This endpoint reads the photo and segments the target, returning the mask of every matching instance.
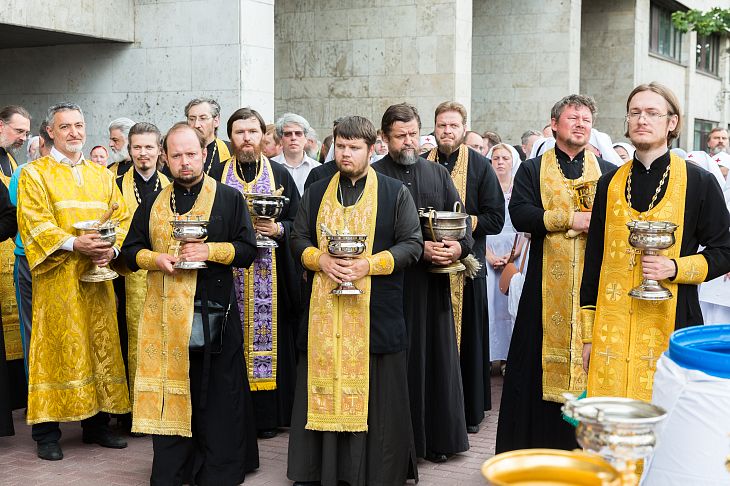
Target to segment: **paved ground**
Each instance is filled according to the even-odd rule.
[[[30,436],[30,427],[25,425],[22,410],[14,413],[16,432],[14,437],[0,438],[0,483],[4,486],[53,485],[148,485],[152,459],[152,447],[150,438],[129,438],[129,448],[119,451],[81,444],[81,426],[76,423],[62,425],[63,437],[61,441],[65,458],[55,463],[36,458],[35,445]],[[442,464],[434,464],[424,461],[419,462],[420,486],[451,485],[456,486],[483,485],[479,469],[484,460],[493,455],[496,433],[498,409],[502,386],[502,378],[493,378],[492,389],[493,410],[487,413],[478,434],[470,435],[470,450],[454,457]],[[288,433],[284,432],[272,440],[259,441],[260,469],[246,476],[246,485],[261,486],[287,486],[292,483],[286,479],[286,466]]]

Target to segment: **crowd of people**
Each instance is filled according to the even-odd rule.
[[[560,417],[565,393],[650,399],[656,362],[675,329],[729,318],[730,232],[727,129],[712,130],[707,151],[678,155],[668,149],[681,127],[681,109],[672,91],[654,82],[636,87],[626,102],[627,143],[617,143],[593,128],[597,110],[592,97],[572,94],[556,102],[542,131],[528,129],[514,146],[502,141],[498,133],[469,131],[466,107],[448,100],[434,108],[433,133],[423,134],[421,114],[407,102],[387,107],[377,128],[368,118],[346,114],[333,122],[333,133],[321,141],[304,116],[288,112],[269,125],[253,107],[238,108],[223,125],[229,141],[219,138],[220,107],[214,99],[193,99],[181,111],[185,118],[163,133],[154,123],[118,117],[109,124],[109,146],[95,146],[84,156],[87,129],[82,108],[74,103],[53,104],[32,138],[30,113],[19,105],[0,109],[0,257],[15,267],[0,278],[13,280],[0,298],[4,331],[0,345],[0,435],[13,435],[11,410],[25,407],[39,459],[62,460],[60,422],[81,421],[83,442],[121,450],[136,436],[152,435],[151,484],[240,484],[259,464],[257,440],[273,439],[282,428],[289,428],[288,478],[298,485],[397,485],[418,477],[418,459],[441,462],[469,449],[469,434],[476,434],[491,403],[490,370],[504,374],[496,452],[539,447],[575,449],[575,429]],[[627,221],[664,220],[678,224],[677,244],[658,257],[629,251]],[[438,239],[429,224],[431,211],[464,212],[463,237]],[[657,279],[670,289],[673,297],[660,303],[630,299],[627,291],[645,278]],[[345,258],[330,250],[330,240],[364,239],[362,255]],[[581,210],[574,195],[577,184],[598,181],[592,211]],[[261,196],[279,206],[273,217],[257,217],[251,206]],[[205,226],[205,239],[174,237],[173,226]],[[27,162],[18,167],[13,156],[27,143]],[[355,285],[342,295],[341,284]]]

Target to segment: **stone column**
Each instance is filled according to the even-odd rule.
[[[457,100],[469,107],[471,95],[471,0],[424,0],[387,2],[290,0],[279,0],[275,2],[276,70],[275,106],[277,115],[290,111],[301,114],[323,135],[331,132],[333,118],[354,113],[365,116],[379,126],[383,111],[391,104],[406,101],[415,105],[420,110],[425,133],[433,127],[433,111],[436,105],[445,100]]]

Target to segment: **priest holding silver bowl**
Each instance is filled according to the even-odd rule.
[[[188,242],[203,242],[207,237],[207,227],[210,222],[202,220],[198,217],[194,219],[187,215],[184,219],[179,215],[175,215],[175,219],[171,222],[173,239],[179,242],[175,250],[175,256],[178,256],[181,245]],[[190,270],[207,268],[207,264],[203,261],[187,261],[182,257],[172,266],[177,269]]]
[[[251,216],[257,219],[275,221],[280,215],[285,205],[289,202],[289,198],[281,195],[273,194],[251,193],[245,193],[244,196],[247,202]],[[278,246],[275,240],[264,235],[257,231],[256,238],[256,243],[258,248],[277,248]]]

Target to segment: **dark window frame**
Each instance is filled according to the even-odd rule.
[[[696,55],[696,70],[705,73],[711,74],[717,76],[719,72],[719,62],[720,40],[720,36],[716,34],[712,34],[708,36],[702,36],[698,34],[697,36]]]
[[[671,20],[672,11],[663,5],[656,2],[651,2],[650,7],[649,51],[654,54],[670,59],[679,63],[683,62],[682,52],[683,34],[676,29]]]

